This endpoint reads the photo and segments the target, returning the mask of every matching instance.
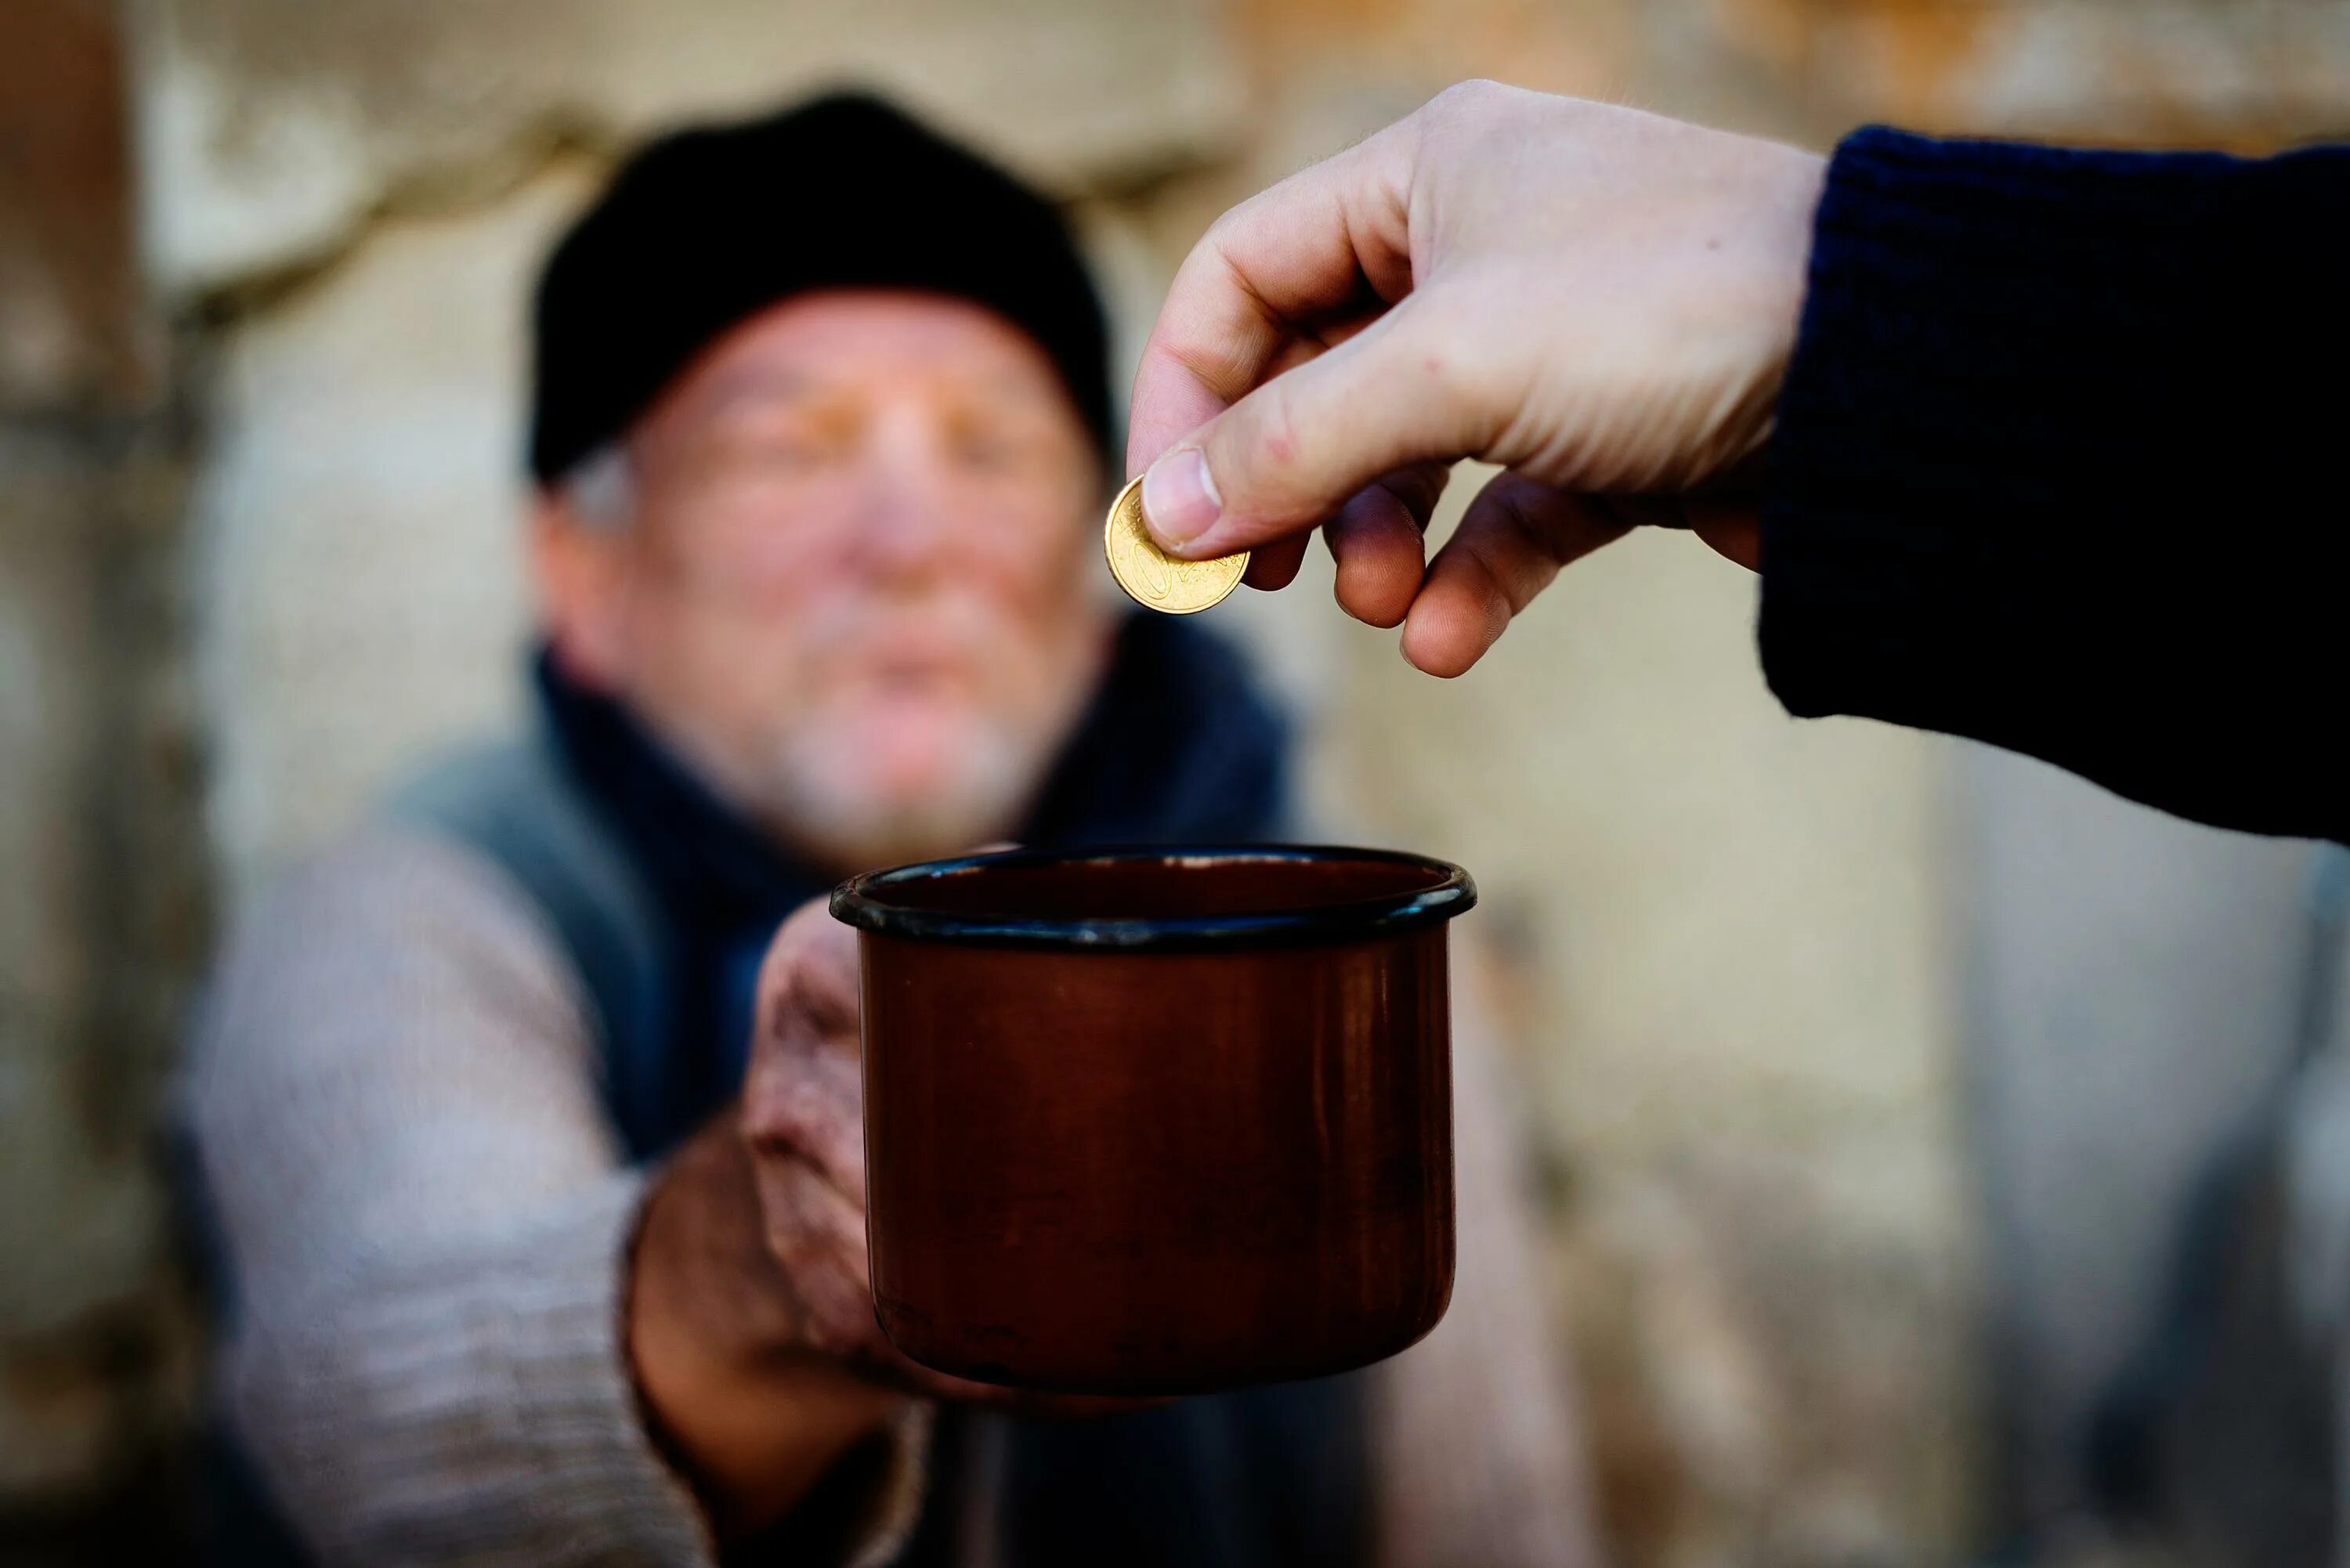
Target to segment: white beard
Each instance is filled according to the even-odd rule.
[[[1065,624],[1043,645],[1023,638],[967,595],[931,601],[920,610],[924,637],[953,639],[968,665],[989,663],[993,679],[918,716],[891,712],[889,694],[868,680],[831,679],[820,665],[810,666],[810,684],[827,689],[721,742],[676,731],[667,737],[722,794],[774,837],[830,871],[856,871],[965,852],[1014,833],[1097,682],[1107,640],[1092,618]],[[870,607],[849,601],[798,628],[808,645],[847,652],[892,642],[901,623],[883,622]]]
[[[1061,724],[1042,725],[1024,734],[1000,716],[973,717],[948,778],[919,793],[876,790],[859,764],[856,747],[823,722],[802,726],[785,741],[762,781],[756,809],[773,831],[828,867],[855,871],[958,854],[1003,837],[1016,827],[1061,738]]]

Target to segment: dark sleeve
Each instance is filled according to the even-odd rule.
[[[1774,439],[1762,544],[1762,657],[1772,689],[1794,715],[1855,714],[1974,738],[2045,759],[2133,798],[2224,827],[2350,840],[2350,148],[2318,148],[2254,162],[2210,154],[2127,154],[1937,140],[1869,129],[1838,149],[1817,217],[1807,300]]]

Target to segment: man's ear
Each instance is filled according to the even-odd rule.
[[[564,672],[590,688],[609,692],[620,690],[628,644],[629,540],[625,527],[590,525],[578,517],[559,493],[542,489],[534,496],[528,529],[528,553],[540,604],[541,620],[549,647]]]

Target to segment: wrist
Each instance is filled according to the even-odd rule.
[[[1759,215],[1758,229],[1765,261],[1764,306],[1770,313],[1776,349],[1768,378],[1773,405],[1789,370],[1799,337],[1809,282],[1818,210],[1825,192],[1828,166],[1825,157],[1797,148],[1774,146],[1770,150],[1778,161],[1770,186],[1774,195]]]

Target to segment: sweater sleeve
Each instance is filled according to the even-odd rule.
[[[696,1501],[648,1440],[621,1341],[623,1283],[643,1179],[625,1165],[600,1106],[584,1006],[551,937],[498,871],[468,852],[421,835],[377,833],[322,858],[266,900],[230,944],[196,1041],[184,1101],[233,1301],[222,1372],[227,1416],[289,1523],[323,1562],[355,1563],[708,1563],[713,1548]],[[886,1556],[910,1520],[921,1431],[898,1432],[848,1553],[858,1562]]]
[[[1446,1315],[1426,1338],[1377,1368],[1370,1384],[1377,1564],[1381,1568],[1588,1568],[1604,1562],[1579,1392],[1553,1331],[1538,1223],[1524,1167],[1528,1150],[1492,1000],[1491,961],[1474,940],[1457,938],[1452,964],[1454,1135],[1458,1256],[1453,1293]]]
[[[1868,129],[1837,150],[1818,213],[1802,329],[1782,400],[1763,529],[1760,650],[1771,687],[1794,715],[1856,714],[1978,739],[2051,761],[2129,797],[2224,827],[2350,840],[2350,746],[2341,743],[2350,664],[2350,507],[2341,478],[2350,392],[2350,149],[2316,148],[2254,162],[2211,154],[2132,154],[1939,140]]]

